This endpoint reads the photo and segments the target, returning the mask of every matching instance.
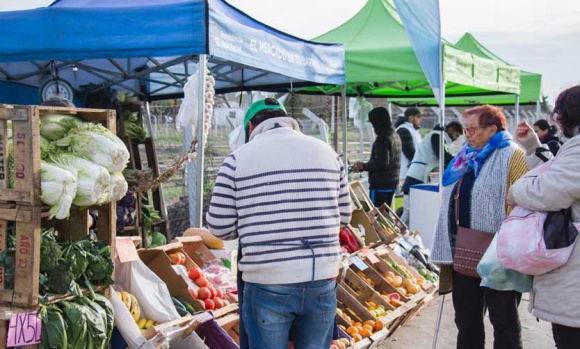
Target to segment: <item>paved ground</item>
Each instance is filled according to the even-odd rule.
[[[398,328],[392,336],[385,339],[375,348],[380,349],[431,349],[432,345],[437,315],[439,308],[439,296],[429,302],[426,307],[421,310],[418,315],[411,319],[402,327]],[[524,349],[547,349],[555,347],[552,337],[550,324],[544,321],[539,322],[527,311],[528,297],[525,293],[523,299],[520,305],[520,317],[522,324],[522,332]],[[453,308],[451,299],[451,295],[446,295],[437,346],[438,349],[454,349],[457,332],[453,319]],[[493,330],[488,318],[486,321],[486,348],[493,348]]]

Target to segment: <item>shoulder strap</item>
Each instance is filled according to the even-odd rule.
[[[461,179],[457,182],[456,187],[456,192],[454,197],[455,203],[455,216],[456,226],[459,226],[459,204],[460,190],[463,179],[463,177],[461,177]]]

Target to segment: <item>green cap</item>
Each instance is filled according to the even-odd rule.
[[[243,127],[244,127],[244,131],[247,131],[248,127],[249,120],[257,114],[262,111],[267,110],[281,110],[287,114],[285,107],[272,97],[267,99],[270,100],[276,101],[276,104],[266,104],[266,99],[264,99],[254,102],[248,109],[245,115]],[[248,140],[248,136],[246,136],[246,143]]]

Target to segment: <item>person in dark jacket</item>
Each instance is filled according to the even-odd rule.
[[[559,150],[561,145],[561,141],[557,135],[557,130],[555,126],[549,124],[547,120],[543,119],[539,119],[532,125],[539,139],[542,144],[546,144],[551,152],[555,156]]]
[[[398,185],[399,179],[401,148],[401,141],[397,134],[393,128],[390,116],[386,108],[382,107],[373,108],[369,113],[369,120],[377,136],[373,144],[371,152],[370,160],[364,163],[358,162],[354,164],[353,169],[355,172],[369,171],[369,182],[370,196],[375,207],[379,207],[384,203],[390,205]]]

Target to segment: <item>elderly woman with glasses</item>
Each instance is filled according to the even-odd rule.
[[[484,105],[467,110],[463,116],[465,133],[467,142],[443,172],[443,196],[431,259],[432,262],[440,264],[443,270],[448,270],[453,266],[458,228],[462,227],[493,235],[509,212],[510,208],[506,201],[508,191],[510,186],[527,171],[524,152],[512,139],[506,128],[506,117],[498,107]],[[485,345],[484,314],[486,307],[489,312],[489,317],[494,329],[494,348],[522,348],[521,331],[518,310],[521,294],[515,291],[500,291],[481,286],[481,278],[462,272],[457,266],[450,272],[456,325],[458,330],[457,348],[484,349]],[[488,247],[483,245],[479,248],[484,251]]]

